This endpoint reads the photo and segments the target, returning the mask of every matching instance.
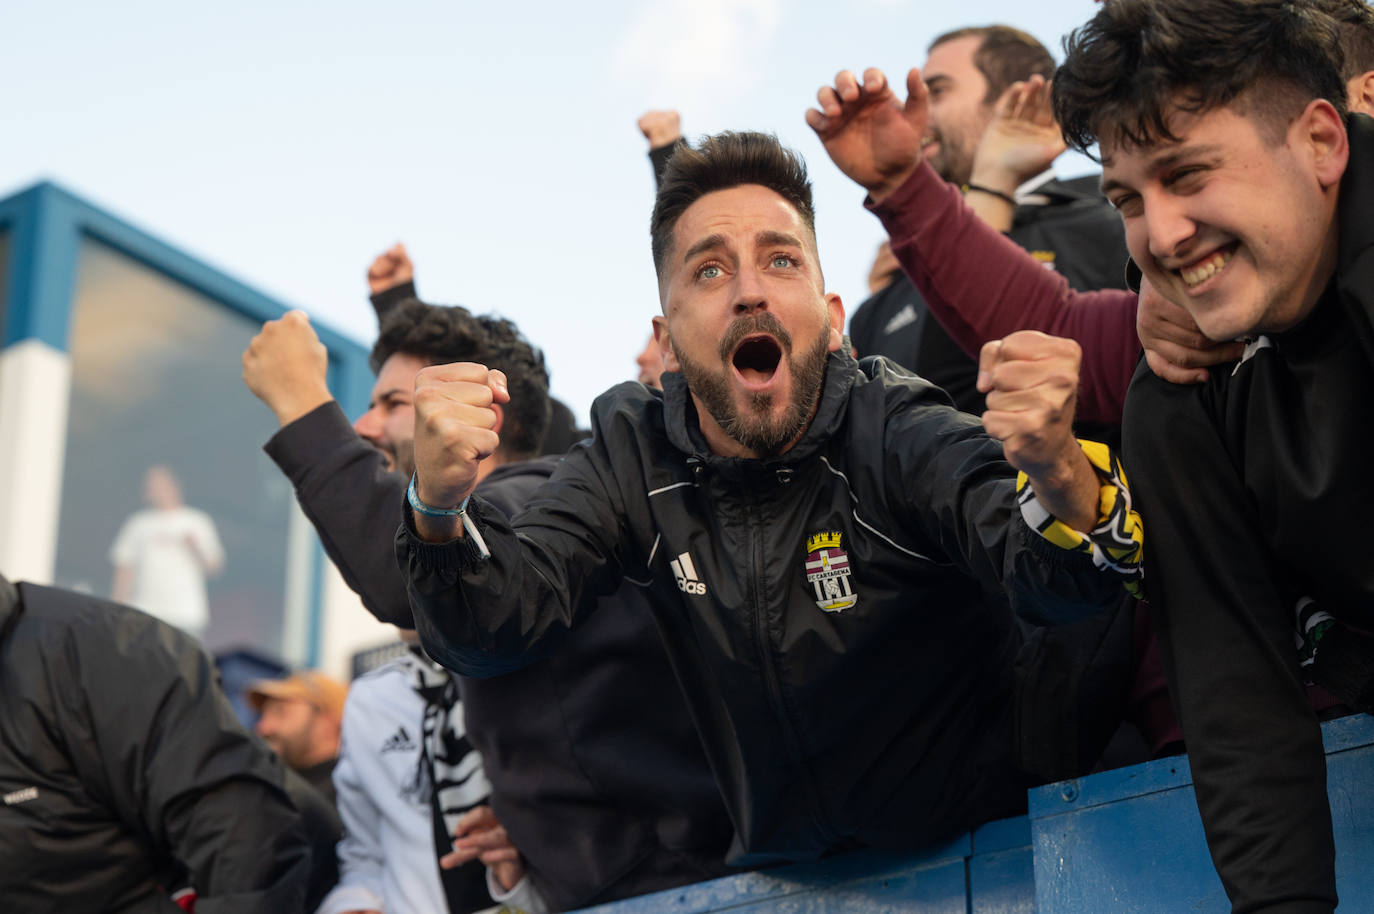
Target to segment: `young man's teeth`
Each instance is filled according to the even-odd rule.
[[[1224,267],[1231,257],[1229,253],[1225,254],[1218,252],[1198,265],[1189,269],[1180,270],[1180,275],[1188,286],[1195,286],[1209,278]]]

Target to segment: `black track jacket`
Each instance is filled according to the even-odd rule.
[[[489,560],[476,555],[472,537],[441,545],[418,540],[408,508],[396,544],[424,647],[443,664],[470,675],[499,675],[553,649],[590,603],[585,597],[631,582],[644,589],[737,831],[730,862],[751,865],[859,846],[918,847],[1023,806],[1026,780],[1011,762],[1015,659],[1025,639],[1007,600],[987,596],[1003,588],[1016,612],[1035,623],[1079,619],[1121,603],[1120,582],[1095,570],[1087,556],[1059,551],[1024,525],[1014,500],[1014,472],[976,420],[953,410],[944,392],[880,359],[858,364],[843,351],[830,356],[819,410],[800,442],[780,458],[762,461],[713,457],[703,441],[683,378],[670,373],[663,396],[630,382],[598,398],[593,410],[593,440],[573,449],[512,524],[474,497],[470,509],[490,548]]]

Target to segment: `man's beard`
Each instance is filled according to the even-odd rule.
[[[930,165],[943,180],[950,183],[965,184],[970,178],[974,154],[963,146],[961,138],[946,134],[938,130],[933,130],[932,134],[935,141],[939,143],[939,151],[928,160]]]
[[[776,456],[794,441],[812,418],[820,397],[828,353],[829,329],[824,330],[812,346],[798,357],[794,357],[792,336],[775,316],[765,310],[736,319],[727,330],[717,350],[724,368],[715,371],[693,362],[676,350],[677,360],[689,388],[725,433],[744,447],[762,457]],[[782,347],[782,360],[786,361],[792,384],[789,407],[779,416],[773,417],[774,394],[770,392],[747,393],[748,409],[742,413],[736,407],[730,374],[733,352],[744,337],[765,332],[774,337]]]
[[[369,443],[385,457],[389,470],[409,478],[414,475],[415,470],[414,455],[414,443],[413,439],[386,444],[373,441]]]

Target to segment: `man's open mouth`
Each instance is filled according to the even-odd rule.
[[[1175,271],[1190,289],[1197,287],[1223,269],[1232,258],[1238,247],[1238,242],[1232,242],[1218,249],[1207,256]]]
[[[771,381],[777,370],[783,355],[782,347],[773,337],[764,335],[746,337],[737,347],[731,359],[731,363],[744,381],[751,386],[762,386]]]

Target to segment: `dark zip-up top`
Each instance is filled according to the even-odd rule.
[[[474,497],[471,508],[492,554],[475,560],[465,543],[425,544],[415,536],[408,513],[396,541],[419,633],[435,659],[470,676],[500,674],[552,650],[565,630],[582,622],[591,595],[609,592],[626,580],[644,589],[736,828],[730,861],[745,864],[806,858],[856,846],[919,847],[1023,805],[1025,778],[1011,762],[1013,662],[1024,640],[1015,614],[1037,623],[1077,620],[1120,602],[1119,582],[1095,570],[1086,556],[1063,553],[1026,527],[1014,502],[1014,472],[975,419],[953,410],[944,392],[880,359],[859,364],[842,352],[830,355],[819,410],[798,444],[777,460],[718,458],[705,446],[683,378],[667,374],[663,395],[626,383],[601,396],[593,408],[594,440],[571,451],[513,524]]]

